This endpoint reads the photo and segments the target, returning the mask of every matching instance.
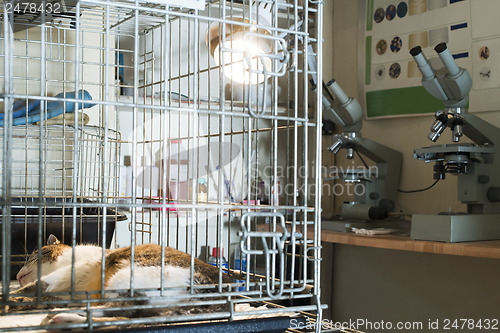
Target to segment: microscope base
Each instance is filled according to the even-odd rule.
[[[410,238],[414,240],[442,241],[443,242],[459,242],[493,240],[500,239],[500,214],[464,214],[462,215],[413,215],[412,217]]]
[[[336,231],[341,232],[352,232],[352,228],[360,228],[372,229],[379,228],[396,229],[398,230],[405,229],[400,220],[389,220],[371,221],[349,220],[339,220],[335,221],[327,220],[323,220],[321,226],[322,230]]]

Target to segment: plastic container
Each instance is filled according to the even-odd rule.
[[[214,266],[219,267],[219,265],[223,268],[228,269],[228,263],[226,259],[224,257],[224,249],[221,249],[217,247],[213,247],[215,248],[212,248],[212,255],[208,258],[208,263]]]
[[[246,255],[241,255],[241,251],[239,246],[237,246],[235,250],[234,257],[234,269],[237,270],[241,270],[242,272],[246,272],[247,270],[247,268]]]
[[[206,183],[205,178],[199,178],[198,181],[198,202],[207,202],[208,198],[207,187]]]
[[[131,156],[128,155],[123,157],[123,165],[120,166],[119,190],[119,198],[120,196],[119,202],[122,204],[127,204],[131,203],[132,187],[132,173],[133,169],[131,165]]]
[[[234,256],[234,269],[238,271],[245,272],[247,272],[247,264],[246,255],[242,255],[241,252],[239,245],[235,247]],[[237,291],[245,291],[245,286],[241,286],[236,288]],[[243,283],[246,281],[242,280],[235,280],[236,283]]]

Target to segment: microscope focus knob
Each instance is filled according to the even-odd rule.
[[[486,184],[490,182],[490,177],[487,175],[479,175],[478,178],[478,183],[481,184]]]
[[[393,200],[388,199],[384,198],[379,201],[378,206],[382,208],[388,212],[390,212],[394,210],[395,208],[395,204]]]
[[[490,187],[487,192],[487,200],[493,203],[500,202],[500,187]]]
[[[369,209],[369,213],[368,214],[370,219],[373,220],[382,220],[388,217],[387,211],[383,208],[375,206],[374,206]]]

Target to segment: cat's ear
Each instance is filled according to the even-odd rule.
[[[47,240],[47,245],[56,245],[60,244],[60,242],[57,238],[57,237],[52,234],[50,234]]]

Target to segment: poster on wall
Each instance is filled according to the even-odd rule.
[[[362,43],[359,56],[360,80],[365,101],[367,118],[432,113],[443,108],[443,103],[429,95],[421,85],[421,74],[409,52],[414,46],[420,46],[435,71],[443,67],[433,47],[444,41],[459,66],[467,69],[471,74],[473,85],[470,93],[469,108],[470,112],[496,110],[500,110],[500,28],[500,1],[496,0],[364,0],[361,7],[364,29],[360,29],[360,36]]]

